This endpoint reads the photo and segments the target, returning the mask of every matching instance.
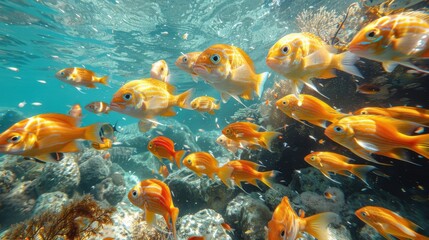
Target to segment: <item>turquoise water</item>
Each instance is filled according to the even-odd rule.
[[[257,73],[271,72],[264,89],[273,88],[282,78],[266,65],[265,59],[271,46],[286,34],[300,31],[295,19],[302,10],[314,11],[324,6],[342,13],[355,1],[313,0],[243,0],[239,1],[221,0],[176,1],[94,0],[39,0],[35,1],[13,0],[0,2],[0,79],[1,87],[0,110],[15,110],[28,117],[43,113],[67,113],[72,105],[79,104],[83,107],[94,101],[110,102],[114,93],[125,83],[131,80],[150,77],[151,64],[164,58],[170,69],[170,83],[177,88],[177,94],[193,88],[193,96],[208,95],[220,99],[219,93],[203,81],[194,82],[190,76],[173,64],[182,53],[201,51],[214,44],[223,43],[240,47],[253,59]],[[379,206],[397,206],[393,210],[414,221],[423,228],[420,233],[429,235],[429,206],[427,174],[428,162],[414,154],[412,158],[418,165],[395,161],[393,167],[377,166],[382,173],[371,175],[372,190],[355,178],[354,182],[339,176],[334,176],[348,183],[341,185],[329,181],[319,185],[337,187],[347,194],[344,209],[341,210],[342,224],[350,233],[349,239],[383,239],[374,232],[362,234],[365,224],[352,215],[360,201],[370,204],[375,201]],[[366,78],[361,83],[373,83],[382,78],[383,94],[365,95],[356,92],[356,79],[344,74],[335,79],[317,82],[316,86],[330,99],[325,99],[308,88],[304,92],[319,98],[345,113],[350,113],[362,107],[373,106],[385,107],[403,105],[429,108],[427,74],[407,74],[408,68],[400,67],[390,74],[385,73],[379,64],[366,60],[361,60],[356,64]],[[296,182],[313,176],[308,164],[301,159],[312,151],[334,150],[358,160],[359,164],[369,164],[323,135],[323,130],[288,119],[288,129],[282,132],[283,138],[276,146],[274,152],[262,151],[245,152],[239,157],[263,164],[267,169],[282,172],[276,178],[276,183],[291,187],[291,191],[300,194],[306,189],[321,194],[319,187],[309,180],[311,186],[293,187]],[[198,142],[198,138],[210,137],[219,133],[228,124],[232,122],[231,116],[244,107],[232,98],[219,109],[215,115],[201,114],[195,111],[175,108],[177,115],[172,118],[188,127],[195,141],[189,143],[177,138],[177,149],[186,149],[185,145],[191,145],[190,150],[213,151],[221,159],[233,160],[235,156],[217,149],[210,149],[216,137],[212,139],[212,143]],[[144,162],[149,155],[146,146],[150,139],[158,134],[156,129],[149,134],[136,133],[137,118],[114,112],[98,116],[83,109],[82,126],[98,122],[118,123],[121,139],[142,139],[142,146],[133,152]],[[55,78],[55,72],[68,67],[78,67],[90,69],[100,76],[109,76],[109,87],[100,85],[95,89],[78,89]],[[121,160],[111,160],[123,168],[127,187],[144,176]],[[253,233],[236,223],[230,223],[237,231],[229,236],[233,239],[262,239],[249,237]],[[202,209],[205,203],[194,208],[187,206],[181,198],[178,203],[187,214],[192,214]],[[255,110],[266,104],[263,98],[250,101],[242,100],[247,107],[253,105]],[[266,194],[266,189],[261,190],[245,185],[246,195]],[[183,178],[182,172],[170,166],[171,173],[178,173],[167,181]],[[121,204],[131,208],[125,193]],[[149,169],[156,172],[159,166],[157,160]],[[180,133],[180,129],[169,130],[161,127],[162,131]],[[167,118],[157,117],[158,121],[164,122]],[[270,215],[275,207],[268,205]],[[124,147],[122,142],[112,149]],[[15,221],[7,221],[5,228]],[[242,192],[236,189],[235,195]],[[80,187],[77,192],[84,193]],[[220,213],[225,217],[223,208]],[[264,128],[273,128],[267,124]],[[200,145],[194,148],[194,142]],[[301,177],[302,172],[308,175]]]

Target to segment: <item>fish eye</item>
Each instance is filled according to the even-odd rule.
[[[230,133],[231,132],[230,129],[226,129],[226,133]]]
[[[197,106],[197,104],[195,103],[193,103],[191,104],[192,108],[196,108]]]
[[[363,111],[361,111],[362,116],[363,115],[367,114],[369,113],[365,110]]]
[[[315,161],[316,159],[315,155],[314,157],[313,155],[310,159],[311,161]]]
[[[287,105],[287,101],[283,101],[282,103],[283,105]]]
[[[211,63],[218,64],[220,61],[220,56],[217,54],[213,54],[210,58],[210,60],[213,62]]]
[[[283,54],[287,54],[289,51],[289,47],[288,46],[284,46],[281,50]]]
[[[129,93],[127,93],[123,95],[123,99],[127,101],[131,99],[132,97],[133,96]]]
[[[191,159],[189,159],[186,161],[190,164],[191,163]]]
[[[219,143],[220,141],[222,144],[223,140],[224,139],[219,139]]]
[[[344,130],[343,128],[339,126],[335,126],[334,129],[334,131],[338,133],[342,133]]]
[[[62,72],[59,74],[63,75],[66,73]]]
[[[185,55],[182,59],[183,64],[184,63],[187,63],[188,60],[186,56]]]
[[[285,236],[285,230],[282,230],[280,234],[280,235],[283,239]]]
[[[364,217],[367,217],[368,215],[368,213],[364,211],[362,213],[361,211],[361,215]]]
[[[150,143],[148,147],[151,148],[154,146],[151,144]]]
[[[132,191],[132,195],[135,199],[137,196],[137,191],[135,190]]]
[[[17,135],[13,135],[15,136],[11,136],[8,140],[9,143],[17,143],[21,140],[21,136]]]
[[[366,37],[368,40],[372,40],[371,41],[376,39],[378,35],[379,31],[376,29],[374,29],[366,33]]]
[[[163,67],[159,70],[164,71],[164,68]]]

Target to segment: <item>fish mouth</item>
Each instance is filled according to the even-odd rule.
[[[350,45],[348,48],[348,51],[354,53],[355,53],[359,52],[363,50],[362,46],[361,46],[358,44],[352,44],[354,45]]]
[[[125,106],[123,104],[117,103],[112,102],[111,104],[110,102],[110,109],[114,111],[121,111],[125,109]]]
[[[194,65],[192,69],[195,73],[199,75],[203,74],[208,73],[207,69],[205,69],[207,68],[201,65]]]

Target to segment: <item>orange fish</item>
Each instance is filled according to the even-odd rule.
[[[410,121],[427,125],[429,124],[429,110],[421,108],[416,107],[400,106],[395,106],[397,107],[384,108],[372,107],[368,107],[362,108],[354,112],[355,115],[379,115],[391,117],[397,119],[403,120]]]
[[[160,80],[166,82],[170,81],[169,80],[169,77],[170,75],[168,66],[165,60],[160,60],[152,64],[152,67],[150,73],[151,78]]]
[[[418,225],[385,208],[373,206],[366,206],[355,211],[355,215],[361,220],[379,232],[384,238],[389,239],[393,239],[392,236],[398,239],[428,240],[429,238],[417,233],[416,231],[419,227]]]
[[[358,115],[345,117],[330,125],[325,129],[325,133],[329,138],[352,151],[352,152],[366,160],[378,163],[371,155],[372,153],[412,163],[407,156],[407,152],[403,150],[405,148],[416,152],[426,158],[429,158],[429,134],[425,134],[412,136],[415,130],[420,127],[424,127],[424,125],[412,122],[400,120],[383,116],[369,115]]]
[[[336,200],[337,195],[336,197],[336,195],[328,191],[325,191],[324,194],[325,198],[331,200],[335,202]]]
[[[169,176],[169,172],[167,166],[163,165],[161,166],[160,167],[158,173],[160,174],[165,178],[167,178]]]
[[[151,121],[148,119],[143,119],[139,121],[138,124],[139,131],[144,133],[145,132],[149,131],[150,129],[155,128],[158,124],[153,121]]]
[[[230,225],[226,223],[221,223],[221,225],[223,228],[224,229],[228,232],[232,232],[235,230],[233,229],[232,229]]]
[[[220,105],[216,99],[211,97],[206,96],[202,96],[196,98],[191,101],[191,108],[197,111],[202,112],[207,112],[212,115],[215,114],[214,110],[218,110],[220,109]]]
[[[175,60],[175,65],[184,71],[190,74],[195,82],[198,75],[194,72],[193,67],[198,58],[201,53],[202,52],[191,52],[189,53],[183,54],[182,56],[178,57],[176,61]]]
[[[109,104],[101,101],[97,101],[99,102],[93,102],[89,104],[88,103],[85,107],[86,110],[99,115],[100,114],[108,114],[110,110],[110,108]]]
[[[78,104],[76,104],[72,106],[68,113],[71,116],[79,120],[83,119],[82,118],[82,109],[80,105]]]
[[[223,134],[217,138],[216,143],[217,143],[225,148],[229,151],[234,154],[240,149],[244,149],[248,148],[253,150],[258,149],[259,149],[259,145],[253,145],[247,142],[242,140],[240,141],[236,141],[228,138],[224,135]]]
[[[183,163],[185,166],[194,172],[201,178],[202,174],[206,174],[209,178],[214,179],[214,174],[216,174],[218,170],[218,163],[216,159],[210,154],[206,152],[196,152],[190,154],[184,158]]]
[[[397,14],[382,17],[370,23],[357,33],[349,45],[349,50],[359,56],[376,61],[381,62],[384,69],[388,72],[392,72],[398,64],[420,71],[428,73],[429,71],[421,69],[411,63],[410,59],[429,58],[429,15],[422,12],[404,12]]]
[[[304,85],[306,85],[319,93],[312,81],[313,78],[318,78],[327,79],[336,77],[334,68],[357,76],[362,77],[358,69],[353,64],[359,59],[354,54],[347,52],[340,54],[336,54],[336,50],[327,44],[320,38],[310,33],[292,33],[283,37],[271,47],[266,58],[266,64],[275,71],[292,81],[292,93],[297,97]]]
[[[276,106],[284,113],[288,116],[300,122],[304,120],[313,124],[320,127],[326,128],[328,122],[333,122],[347,115],[342,113],[341,113],[334,109],[324,102],[317,98],[310,95],[303,94],[299,94],[298,99],[295,95],[291,94],[280,99],[276,102]]]
[[[289,201],[288,197],[284,196],[280,204],[276,208],[273,213],[272,219],[268,223],[268,240],[293,240],[297,239],[301,232],[306,232],[310,234],[314,237],[319,240],[329,240],[329,235],[327,230],[329,224],[333,223],[338,221],[339,217],[336,213],[328,212],[318,214],[305,218],[302,216],[298,216],[292,207]]]
[[[228,138],[236,141],[240,141],[242,140],[254,145],[256,144],[270,151],[271,151],[271,147],[272,141],[282,134],[278,132],[258,132],[259,126],[255,124],[247,122],[238,122],[227,125],[221,132]]]
[[[240,101],[239,96],[246,100],[253,100],[253,92],[255,92],[258,97],[262,96],[264,84],[268,77],[268,73],[256,74],[254,64],[250,57],[241,49],[234,46],[223,44],[215,44],[203,51],[199,56],[193,67],[193,71],[200,77],[221,93],[221,97],[224,103],[232,96],[238,101]]]
[[[183,150],[175,151],[174,146],[174,142],[170,139],[166,137],[162,136],[160,136],[153,138],[148,144],[148,150],[162,162],[162,158],[166,158],[167,159],[171,162],[176,164],[179,169],[181,168],[180,163],[180,161],[183,156],[186,152]]]
[[[137,80],[131,81],[122,86],[114,95],[110,104],[111,110],[119,112],[139,119],[152,118],[159,116],[169,117],[177,115],[173,109],[174,105],[185,109],[188,105],[188,100],[192,92],[192,89],[178,95],[172,95],[175,88],[171,85],[165,82],[155,79],[148,78],[148,79]]]
[[[112,140],[108,138],[103,138],[103,143],[93,142],[91,144],[92,147],[97,150],[103,150],[110,149],[112,146]]]
[[[130,190],[128,194],[128,198],[132,204],[144,210],[145,214],[145,220],[149,225],[153,225],[155,222],[155,214],[162,215],[166,222],[168,227],[173,233],[174,239],[177,239],[176,234],[176,221],[179,213],[179,209],[174,206],[170,190],[168,186],[163,182],[159,180],[155,179],[148,179],[142,181],[135,186]]]
[[[370,95],[379,93],[381,90],[380,86],[379,86],[375,84],[366,83],[366,84],[357,85],[357,90],[355,91],[363,94],[367,94]]]
[[[231,187],[230,180],[233,180],[236,186],[243,190],[241,183],[243,181],[245,181],[257,187],[258,187],[256,180],[258,180],[262,182],[266,185],[272,188],[272,181],[274,180],[276,173],[275,171],[260,172],[256,170],[261,166],[251,161],[241,160],[236,160],[228,162],[218,169],[218,173],[217,173],[219,177],[226,186]]]
[[[304,159],[307,163],[319,170],[324,176],[333,181],[339,183],[339,182],[332,179],[330,175],[330,172],[344,176],[348,176],[347,171],[354,175],[360,178],[364,182],[368,185],[366,178],[367,173],[371,172],[373,170],[377,168],[373,166],[366,165],[348,164],[352,159],[342,155],[331,152],[314,152],[307,155]]]
[[[63,69],[57,72],[55,76],[56,76],[56,78],[64,82],[72,85],[76,87],[80,86],[84,86],[88,88],[96,88],[95,83],[100,83],[104,85],[108,85],[108,78],[107,76],[101,77],[97,77],[94,72],[83,68],[79,68],[75,67],[73,68],[69,68]]]
[[[77,127],[79,120],[68,115],[51,113],[53,114],[42,114],[31,117],[14,124],[4,132],[0,134],[0,153],[16,155],[33,158],[46,162],[57,162],[64,158],[64,153],[71,152],[76,152],[80,150],[78,145],[77,140],[82,139],[94,142],[103,143],[103,138],[113,138],[113,129],[110,124],[102,123],[98,123],[85,127]]]
[[[207,239],[203,236],[191,236],[193,237],[189,237],[188,240],[203,240]]]
[[[108,159],[112,156],[111,155],[108,151],[103,157],[103,159],[107,160]]]

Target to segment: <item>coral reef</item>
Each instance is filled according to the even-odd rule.
[[[193,236],[204,236],[208,239],[230,240],[231,238],[222,227],[221,224],[224,223],[224,220],[220,214],[211,209],[204,209],[199,211],[194,214],[181,217],[178,223],[178,233],[182,238],[186,239]]]
[[[50,240],[57,239],[60,237],[64,237],[67,239],[88,239],[92,236],[97,234],[104,225],[113,224],[111,216],[116,209],[112,207],[104,209],[100,207],[97,202],[92,199],[88,194],[82,198],[75,200],[63,207],[61,211],[58,213],[47,211],[35,217],[24,222],[12,226],[6,233],[3,239],[41,239]]]

